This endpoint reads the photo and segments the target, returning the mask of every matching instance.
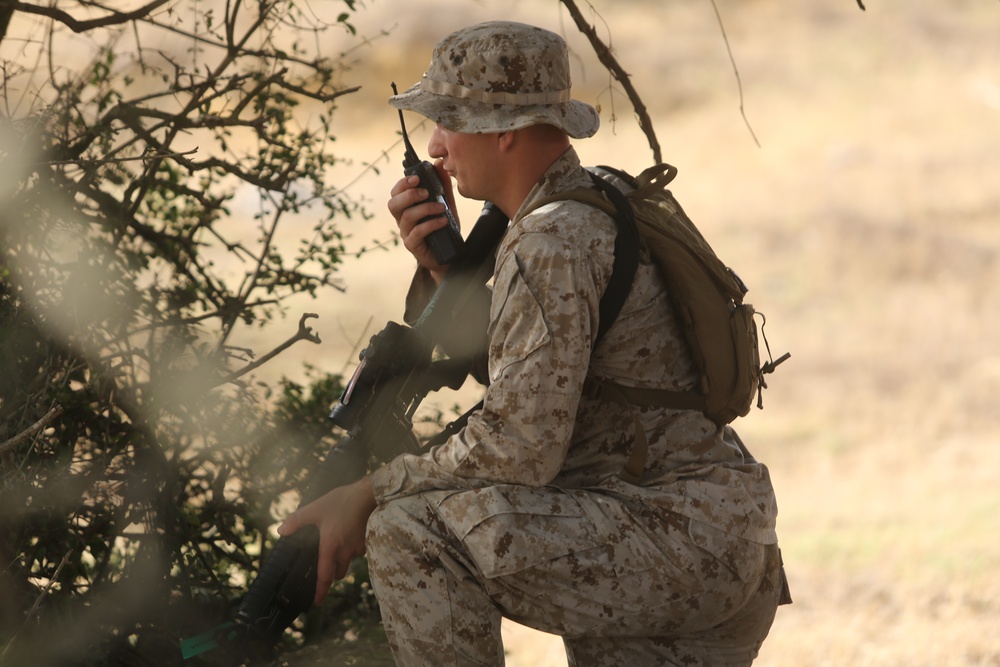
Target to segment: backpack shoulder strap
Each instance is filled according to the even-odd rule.
[[[631,289],[639,265],[640,249],[640,240],[636,225],[634,211],[624,195],[616,187],[599,176],[589,172],[596,187],[601,190],[615,208],[614,218],[617,229],[614,248],[614,261],[612,274],[600,302],[599,311],[599,325],[596,341],[600,341],[620,312]]]

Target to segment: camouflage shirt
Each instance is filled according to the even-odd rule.
[[[665,287],[649,260],[641,262],[634,285],[616,321],[594,350],[600,299],[612,272],[615,223],[609,216],[581,202],[559,201],[523,215],[541,197],[592,184],[571,147],[546,173],[516,213],[498,251],[488,333],[489,383],[481,410],[473,414],[465,428],[445,443],[420,456],[403,455],[373,473],[373,488],[380,504],[401,496],[432,491],[453,491],[505,484],[578,490],[581,497],[593,492],[612,495],[646,507],[679,513],[708,528],[708,536],[718,531],[762,543],[775,543],[776,506],[767,468],[753,459],[728,428],[719,428],[698,412],[656,408],[633,408],[643,424],[649,446],[644,472],[638,484],[621,478],[634,438],[634,416],[624,405],[585,396],[584,382],[589,374],[630,386],[684,389],[694,386],[694,368],[669,303]]]

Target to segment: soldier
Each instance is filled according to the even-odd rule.
[[[367,547],[372,580],[395,659],[400,666],[502,665],[501,617],[563,637],[570,665],[750,665],[768,632],[785,589],[775,529],[776,505],[767,468],[753,458],[730,427],[715,424],[698,411],[624,405],[587,391],[589,377],[605,378],[630,386],[685,390],[695,383],[695,366],[654,265],[642,262],[620,315],[595,347],[601,297],[612,271],[616,223],[605,213],[577,201],[561,201],[524,214],[541,197],[592,184],[569,140],[593,136],[600,123],[594,107],[571,98],[567,47],[558,34],[514,22],[490,22],[459,30],[438,43],[422,81],[389,100],[394,107],[417,112],[435,122],[428,148],[445,183],[453,179],[461,196],[494,202],[511,220],[497,254],[488,330],[488,383],[483,405],[449,441],[423,454],[401,456],[355,484],[339,488],[291,515],[279,530],[283,535],[311,522],[321,531],[319,599]],[[387,205],[419,267],[407,310],[421,307],[421,298],[449,269],[437,263],[423,240],[446,220],[418,221],[443,211],[411,177],[397,182]]]

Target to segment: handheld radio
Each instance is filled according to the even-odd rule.
[[[447,203],[444,188],[436,170],[430,162],[420,160],[411,144],[406,131],[402,110],[399,110],[399,116],[405,150],[403,164],[405,176],[417,175],[420,181],[420,186],[430,192],[427,201],[436,201],[445,205],[445,210],[442,215],[448,220],[447,226],[433,232],[425,239],[438,264],[449,264],[463,251],[464,243],[457,222]],[[440,216],[428,216],[418,222],[422,223]],[[392,83],[393,94],[397,94],[396,84]]]

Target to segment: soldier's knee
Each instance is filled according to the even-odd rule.
[[[406,551],[418,542],[427,531],[428,514],[429,509],[425,501],[419,496],[410,496],[392,500],[377,507],[368,520],[366,542],[369,559],[376,558],[383,554],[398,553]]]
[[[400,536],[396,528],[402,521],[395,502],[390,502],[377,507],[369,518],[367,525],[366,543],[369,559],[384,549],[390,549],[394,548],[391,543],[399,540]]]

